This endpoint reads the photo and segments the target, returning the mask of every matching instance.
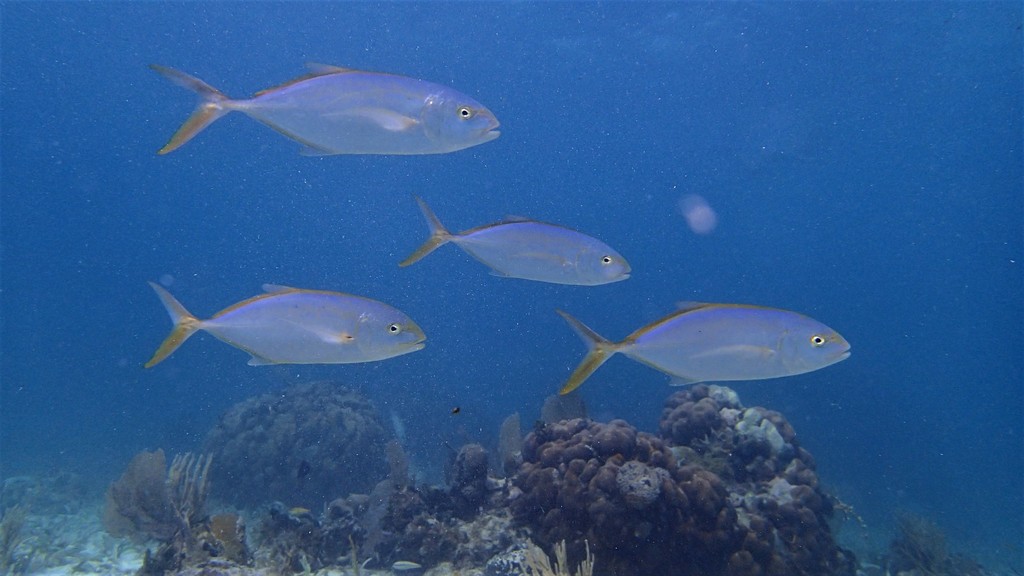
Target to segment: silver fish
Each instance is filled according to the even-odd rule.
[[[392,154],[401,155],[446,153],[485,143],[498,137],[499,122],[489,110],[472,98],[453,89],[429,82],[392,74],[361,71],[311,63],[311,73],[274,88],[259,92],[251,99],[232,100],[204,82],[181,71],[158,65],[150,67],[173,82],[198,93],[202,100],[191,116],[158,153],[166,154],[180,147],[213,122],[231,111],[240,111],[306,146],[303,153],[309,155],[364,154]]]
[[[226,308],[207,320],[201,320],[192,315],[165,289],[156,283],[150,282],[174,322],[174,329],[144,367],[149,368],[164,360],[197,330],[205,330],[217,338],[251,354],[250,365],[282,364],[321,364],[354,363],[380,360],[423,349],[425,336],[419,326],[403,313],[389,305],[363,297],[328,291],[308,290],[272,285],[263,285],[267,293],[253,297]]]
[[[842,336],[824,324],[795,312],[749,305],[686,303],[677,312],[637,330],[618,343],[610,342],[565,312],[557,311],[587,344],[589,351],[559,393],[566,394],[577,388],[599,367],[613,355],[620,352],[637,361],[675,377],[674,384],[687,384],[703,382],[769,379],[814,371],[845,359],[850,356],[850,345]]]
[[[454,243],[491,269],[493,275],[569,285],[600,285],[627,279],[631,270],[629,264],[618,252],[602,242],[588,235],[560,226],[529,220],[515,220],[486,225],[456,234],[450,233],[422,199],[416,198],[430,229],[430,237],[410,256],[399,264],[403,267],[413,264],[446,243]]]

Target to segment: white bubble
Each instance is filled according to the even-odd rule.
[[[678,204],[680,212],[684,217],[690,230],[697,234],[709,234],[716,228],[718,218],[716,213],[704,198],[695,194],[684,195],[680,200]]]
[[[175,279],[172,275],[168,274],[164,274],[160,276],[159,281],[162,286],[166,288],[170,288],[173,284]]]

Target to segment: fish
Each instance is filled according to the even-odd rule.
[[[270,284],[263,285],[265,292],[224,309],[207,320],[200,320],[187,311],[167,290],[158,284],[150,282],[174,323],[172,331],[144,367],[149,368],[163,361],[197,331],[204,330],[219,339],[250,354],[249,365],[293,364],[335,364],[367,362],[385,359],[423,349],[426,338],[421,328],[401,311],[376,300],[337,292],[302,289]]]
[[[565,227],[526,219],[515,219],[482,226],[456,234],[450,233],[421,198],[415,198],[429,226],[430,236],[415,252],[399,264],[402,268],[413,264],[448,242],[452,242],[491,269],[492,276],[518,278],[558,284],[590,286],[606,284],[627,279],[631,271],[630,265],[622,255],[598,239]]]
[[[815,371],[848,358],[852,347],[839,333],[816,320],[795,312],[767,307],[738,304],[684,303],[677,311],[635,331],[620,342],[608,341],[564,311],[557,311],[587,344],[588,352],[559,392],[563,395],[576,389],[609,358],[620,352],[630,358],[674,377],[673,385],[682,385],[706,382],[771,379]]]
[[[500,135],[498,121],[492,112],[474,99],[451,88],[425,81],[394,74],[371,72],[320,64],[309,64],[310,73],[273,88],[258,92],[250,99],[232,99],[199,79],[173,68],[152,64],[151,68],[172,82],[195,92],[200,96],[200,102],[192,114],[158,153],[162,155],[176,150],[223,115],[238,110],[305,146],[301,153],[309,155],[370,154],[399,155],[437,154],[457,151],[491,141]]]

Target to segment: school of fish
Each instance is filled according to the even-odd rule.
[[[499,123],[493,113],[471,97],[444,86],[399,75],[312,64],[309,74],[242,100],[231,99],[199,79],[177,70],[157,65],[150,66],[166,78],[199,94],[199,105],[158,154],[175,151],[224,114],[241,111],[302,145],[306,155],[371,154],[396,155],[449,153],[488,142],[499,136]],[[777,378],[814,371],[848,358],[851,346],[838,332],[807,316],[780,309],[740,304],[682,303],[677,311],[637,330],[618,343],[606,339],[564,311],[557,311],[588,346],[588,352],[559,391],[565,395],[576,389],[606,361],[619,353],[671,376],[673,384]],[[249,365],[286,364],[334,364],[378,361],[423,349],[426,336],[415,322],[396,308],[373,299],[336,292],[264,285],[265,293],[239,302],[202,321],[191,314],[161,285],[149,282],[171,317],[174,328],[144,367],[160,364],[193,334],[201,329],[250,355]],[[568,227],[525,219],[510,219],[456,233],[449,232],[422,198],[415,197],[430,230],[427,240],[398,266],[410,266],[445,244],[452,243],[489,268],[495,276],[574,286],[596,286],[628,279],[632,271],[626,259],[603,241]]]

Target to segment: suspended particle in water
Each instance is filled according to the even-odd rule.
[[[718,219],[717,214],[704,198],[695,194],[689,194],[684,196],[679,200],[678,204],[680,212],[683,216],[692,232],[703,235],[711,233],[716,228]]]

